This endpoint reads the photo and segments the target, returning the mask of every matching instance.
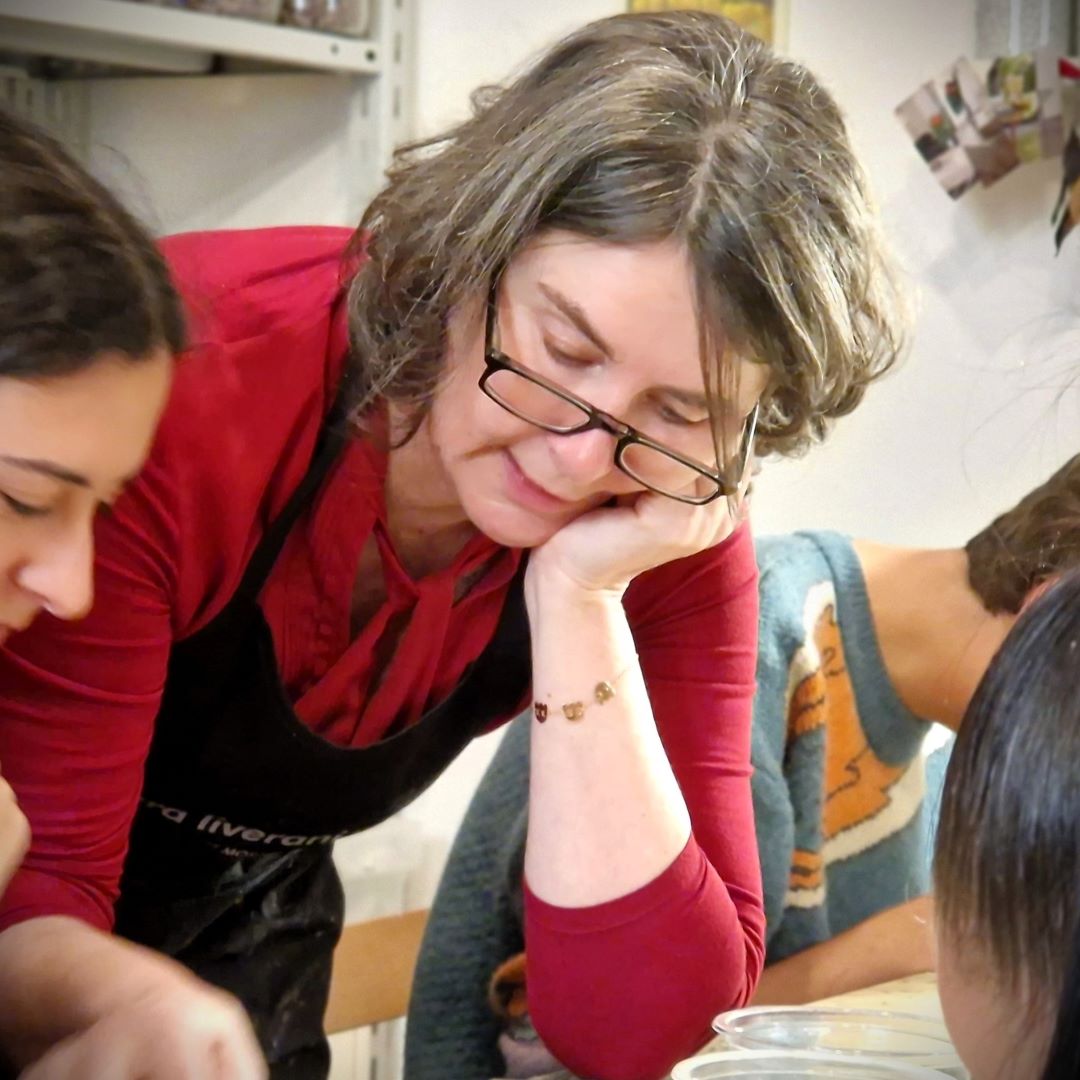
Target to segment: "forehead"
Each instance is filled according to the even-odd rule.
[[[695,326],[694,283],[690,261],[684,248],[673,240],[629,244],[598,240],[562,230],[552,230],[535,237],[511,261],[506,276],[510,282],[543,280],[558,288],[573,288],[575,300],[584,305],[588,300],[603,313],[609,306],[625,312],[625,304],[632,299],[644,304],[649,311],[665,308]]]
[[[171,362],[165,354],[137,362],[104,359],[74,373],[42,379],[0,378],[0,456],[50,462],[89,479],[93,486],[111,486],[126,478],[141,461],[161,410],[170,382]]]
[[[537,236],[512,260],[504,276],[503,283],[514,299],[530,305],[543,314],[553,312],[544,288],[556,290],[582,309],[589,321],[612,346],[617,361],[646,364],[660,376],[676,379],[679,385],[701,387],[701,331],[693,266],[687,250],[675,239],[631,244],[598,240],[555,229]],[[745,398],[746,408],[763,393],[768,381],[768,368],[733,357],[740,399]],[[713,326],[713,333],[722,348],[726,337],[724,326]]]
[[[666,366],[675,361],[700,375],[698,328],[690,266],[684,252],[675,243],[618,244],[590,239],[566,232],[547,232],[529,243],[510,264],[502,281],[514,307],[520,305],[543,321],[544,327],[570,327],[554,297],[560,297],[578,310],[621,365],[643,363]]]

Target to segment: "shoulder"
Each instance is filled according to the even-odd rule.
[[[347,350],[342,261],[349,238],[348,230],[295,228],[190,234],[166,239],[162,245],[188,310],[190,348],[178,358],[173,389],[150,458],[128,506],[131,513],[155,513],[159,529],[168,532],[176,555],[174,624],[179,634],[190,631],[234,587],[260,533],[279,511],[304,474],[344,366]]]
[[[193,340],[230,338],[245,333],[266,328],[249,322],[253,314],[293,316],[298,304],[324,302],[339,293],[348,273],[347,252],[352,233],[344,228],[296,226],[264,229],[210,231],[174,235],[159,242],[174,281],[187,306]]]

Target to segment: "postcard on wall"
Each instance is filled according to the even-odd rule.
[[[1065,137],[1062,94],[1057,53],[1049,49],[1041,49],[1034,52],[999,58],[993,62],[987,77],[987,90],[997,122],[1012,131],[1016,140],[1018,156],[1023,163],[1062,155]]]
[[[1070,132],[1063,154],[1063,173],[1061,187],[1051,220],[1055,227],[1054,239],[1056,251],[1060,252],[1063,242],[1080,220],[1080,129],[1075,128]]]
[[[989,187],[1021,164],[1061,154],[1064,146],[1063,104],[1057,57],[1047,48],[1030,53],[996,59],[984,77],[967,58],[961,57],[903,101],[895,111],[916,148],[943,188],[956,199],[977,183]]]
[[[953,199],[959,198],[978,181],[975,165],[960,140],[959,133],[950,113],[939,95],[933,82],[926,82],[896,108],[895,112],[919,154],[929,167],[936,180]]]
[[[787,0],[628,0],[628,10],[635,12],[650,12],[676,10],[702,10],[724,15],[766,42],[778,48],[782,48],[786,37]]]
[[[934,89],[956,133],[959,144],[970,159],[977,179],[985,186],[989,186],[1008,173],[1020,163],[1016,141],[1010,129],[1000,121],[996,107],[988,92],[986,80],[980,76],[967,58],[960,57],[934,80]]]

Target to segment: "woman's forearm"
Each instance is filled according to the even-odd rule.
[[[526,874],[532,891],[547,902],[568,907],[589,906],[630,893],[658,876],[680,854],[690,834],[689,814],[659,737],[620,595],[613,591],[584,591],[554,573],[530,578],[526,593],[532,634],[534,699],[549,709],[545,723],[532,722],[529,836],[526,857]],[[600,682],[610,683],[615,695],[601,704],[595,698],[595,688]],[[563,714],[563,705],[578,702],[585,707],[581,719],[571,720]]]
[[[933,969],[932,900],[923,895],[878,913],[829,940],[810,947],[765,968],[753,1001],[753,1005],[802,1004]]]

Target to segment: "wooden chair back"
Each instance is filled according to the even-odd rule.
[[[363,1027],[404,1016],[407,1010],[415,965],[428,914],[425,908],[345,926],[335,953],[325,1024],[327,1034]]]

